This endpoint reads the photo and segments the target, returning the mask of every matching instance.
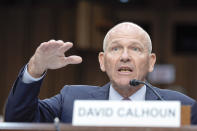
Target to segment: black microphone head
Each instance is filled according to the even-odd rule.
[[[136,86],[140,84],[140,82],[139,82],[135,79],[134,79],[130,81],[130,85],[132,86]]]

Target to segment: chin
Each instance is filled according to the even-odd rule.
[[[131,81],[129,80],[123,80],[125,81],[120,81],[116,82],[115,86],[116,85],[120,87],[126,87],[130,86],[129,82]]]

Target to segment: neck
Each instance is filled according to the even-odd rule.
[[[128,85],[130,86],[121,87],[114,85],[111,86],[122,96],[126,98],[129,97],[138,91],[142,86],[143,85],[136,86],[132,86]]]

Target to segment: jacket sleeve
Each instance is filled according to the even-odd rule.
[[[197,102],[192,106],[191,111],[191,124],[193,124],[197,125]]]
[[[13,86],[8,97],[6,104],[4,118],[5,116],[5,121],[10,122],[53,122],[54,118],[60,116],[61,108],[61,94],[59,94],[49,99],[41,100],[38,99],[38,94],[39,96],[40,89],[42,82],[43,79],[39,80],[39,81],[28,84],[24,83],[22,80],[23,73],[24,71],[24,67],[20,72],[18,77]]]

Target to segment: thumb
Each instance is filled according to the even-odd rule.
[[[82,62],[82,58],[79,56],[72,55],[72,56],[65,57],[65,63],[66,65],[71,64],[78,64]]]

